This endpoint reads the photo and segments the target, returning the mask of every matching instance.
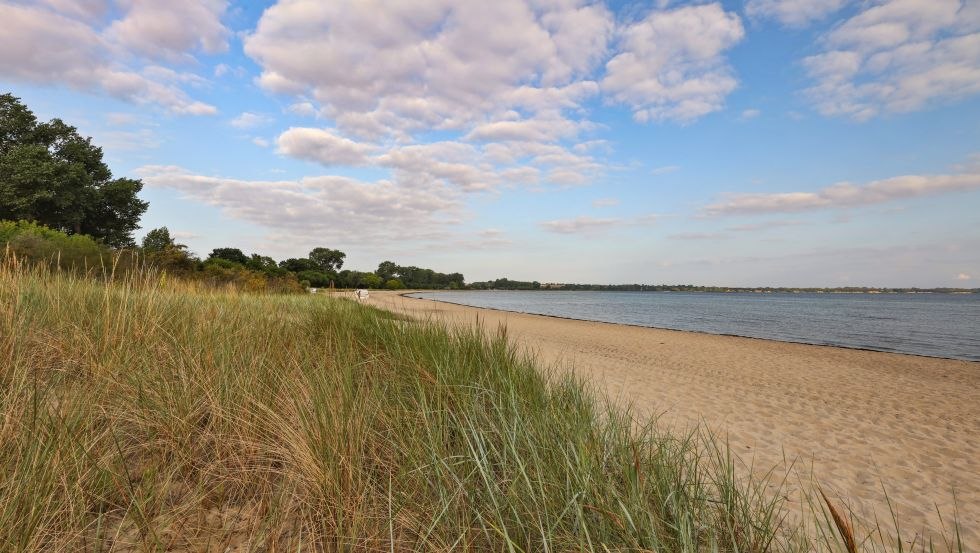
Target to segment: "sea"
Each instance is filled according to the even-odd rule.
[[[980,294],[749,293],[567,291],[434,291],[415,293],[410,296],[477,307],[574,319],[759,338],[782,341],[835,346],[975,361],[980,361]]]

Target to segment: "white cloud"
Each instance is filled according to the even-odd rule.
[[[267,148],[272,144],[264,138],[260,137],[253,137],[251,141],[257,146],[264,148]]]
[[[595,218],[587,216],[575,217],[577,218],[546,221],[539,223],[539,226],[546,231],[563,234],[568,234],[589,233],[599,231],[606,230],[622,223],[622,220],[614,218]]]
[[[594,126],[587,120],[583,102],[605,91],[613,101],[631,105],[638,119],[674,119],[688,121],[719,108],[736,83],[721,54],[744,35],[739,18],[715,4],[652,12],[646,19],[619,29],[619,54],[606,65],[601,87],[597,80],[617,31],[613,15],[605,4],[583,0],[466,2],[435,0],[423,3],[387,4],[383,11],[368,3],[348,2],[325,3],[314,0],[280,0],[264,12],[255,30],[244,39],[246,53],[263,68],[258,81],[265,89],[302,98],[295,106],[306,115],[318,114],[332,121],[340,133],[362,140],[412,142],[415,133],[431,131],[455,131],[474,141],[529,141],[551,143],[573,138]],[[316,111],[307,98],[323,107]],[[507,29],[499,34],[486,29]]]
[[[959,174],[955,175],[914,175],[900,176],[871,182],[864,185],[857,185],[846,182],[838,183],[814,192],[799,192],[764,194],[749,194],[735,195],[704,208],[704,213],[712,215],[794,212],[822,209],[870,205],[903,199],[941,194],[953,192],[980,189],[980,174]]]
[[[343,165],[364,165],[368,163],[368,155],[375,149],[370,145],[356,142],[341,136],[331,129],[292,127],[285,131],[278,137],[277,144],[279,153],[300,159],[317,162],[326,166]]]
[[[272,123],[273,119],[267,115],[248,112],[243,112],[230,121],[230,123],[233,127],[241,129],[248,129]]]
[[[736,232],[748,232],[791,226],[795,226],[803,224],[801,221],[791,220],[773,220],[771,221],[765,221],[757,223],[738,225],[726,228],[726,230]]]
[[[744,34],[740,20],[716,4],[656,12],[617,31],[613,15],[605,4],[583,0],[502,0],[488,3],[435,0],[423,3],[388,4],[383,11],[367,3],[281,0],[264,11],[255,30],[244,38],[245,52],[262,67],[258,83],[267,90],[293,96],[288,113],[328,120],[331,130],[293,128],[278,137],[279,153],[328,165],[367,165],[391,169],[394,179],[406,185],[434,182],[464,191],[484,191],[506,186],[538,184],[577,185],[593,182],[605,168],[590,152],[607,144],[586,135],[599,127],[588,120],[586,102],[606,92],[613,100],[632,104],[638,117],[692,119],[719,108],[735,83],[721,55]],[[623,54],[639,59],[646,78],[661,85],[659,93],[643,87],[623,87]],[[420,135],[436,131],[448,137],[434,144],[420,144]],[[616,36],[620,55],[608,64]],[[601,85],[597,82],[602,71],[609,73]],[[507,29],[500,34],[486,29]]]
[[[240,66],[233,67],[224,63],[219,63],[214,67],[213,74],[216,78],[221,78],[229,74],[239,78],[245,76],[246,70]]]
[[[755,118],[761,115],[761,110],[752,108],[753,109],[749,109],[743,110],[740,116],[740,120],[750,120]]]
[[[105,119],[110,126],[126,126],[136,124],[140,119],[134,114],[128,113],[114,112],[106,114]]]
[[[4,32],[0,34],[0,72],[5,78],[45,85],[63,85],[82,90],[100,91],[117,98],[138,104],[157,104],[176,114],[206,115],[217,113],[216,107],[191,99],[177,84],[195,84],[199,82],[193,76],[152,65],[134,71],[120,64],[117,58],[127,58],[127,53],[118,51],[122,46],[107,39],[95,28],[86,22],[68,17],[96,4],[65,2],[51,2],[56,8],[66,10],[64,15],[39,6],[0,4],[0,20],[4,21]]]
[[[616,198],[600,198],[592,201],[592,205],[596,208],[612,207],[620,204],[620,201]]]
[[[104,15],[108,10],[108,0],[42,0],[42,3],[50,7],[56,11],[70,17],[76,17],[88,21],[95,20]]]
[[[961,272],[956,275],[955,280],[960,281],[968,281],[972,279],[972,277],[970,274],[964,273]]]
[[[566,105],[582,92],[580,87],[565,86],[589,73],[602,60],[613,25],[611,13],[601,5],[580,5],[576,2],[537,3],[533,6],[521,0],[504,0],[493,2],[454,2],[450,0],[386,5],[384,11],[365,3],[326,3],[313,0],[282,0],[265,11],[255,31],[245,39],[245,51],[264,68],[259,83],[272,91],[300,94],[307,93],[320,102],[342,130],[373,138],[372,132],[392,133],[430,128],[461,129],[482,122],[493,123],[493,116],[511,106],[536,110],[548,94],[565,96]],[[506,33],[489,33],[486,29],[506,29]]]
[[[680,170],[680,166],[676,165],[669,165],[655,168],[650,171],[651,175],[662,175],[672,173]]]
[[[159,147],[161,143],[160,139],[153,130],[145,128],[140,129],[128,130],[117,129],[103,132],[97,130],[93,132],[98,144],[108,152],[137,151],[143,151],[153,149]]]
[[[113,22],[106,31],[106,35],[129,50],[150,58],[179,60],[188,56],[187,52],[198,49],[208,53],[217,53],[227,49],[228,30],[220,21],[227,5],[226,0],[170,0],[163,2],[156,0],[121,0],[121,4],[125,12],[122,18]]]
[[[499,121],[478,125],[464,137],[468,140],[492,142],[508,141],[521,142],[554,142],[564,138],[577,136],[582,124],[564,118],[555,112],[550,115],[552,116],[514,121]]]
[[[452,191],[437,186],[410,189],[390,181],[364,182],[340,176],[305,177],[299,180],[269,181],[254,181],[197,175],[178,167],[166,166],[146,166],[136,170],[148,187],[177,190],[186,198],[220,208],[227,216],[259,225],[280,234],[285,239],[304,243],[313,238],[341,244],[374,244],[394,240],[446,239],[448,225],[454,221],[461,207]]]
[[[309,117],[314,117],[317,115],[317,111],[314,105],[309,102],[298,102],[290,105],[287,109],[288,112],[298,116]]]
[[[457,142],[436,142],[437,143],[411,145],[393,148],[376,159],[376,164],[392,169],[399,180],[413,186],[424,186],[432,182],[448,183],[464,191],[474,191],[491,189],[498,181],[490,165],[481,166],[477,149],[471,145]]]
[[[453,240],[454,245],[462,248],[479,249],[508,247],[513,245],[514,241],[508,238],[504,231],[496,228],[489,228],[477,232],[475,238],[471,239],[462,238]],[[435,244],[436,247],[445,246],[442,244]]]
[[[377,146],[343,137],[335,129],[290,128],[278,138],[278,153],[299,159],[317,162],[327,167],[339,165],[372,166],[390,169],[397,180],[408,185],[422,186],[430,182],[439,182],[465,192],[487,191],[504,186],[537,184],[541,182],[564,185],[588,182],[599,173],[601,166],[590,157],[572,153],[561,145],[530,142],[505,142],[489,144],[482,148],[466,142],[446,141],[418,144]]]
[[[666,236],[668,239],[679,240],[687,240],[694,241],[703,240],[712,241],[726,239],[726,235],[719,233],[695,232],[685,232],[683,233],[677,233]]]
[[[747,0],[746,5],[746,13],[751,17],[776,19],[784,25],[791,27],[802,27],[812,22],[820,20],[844,7],[850,0]]]
[[[866,9],[833,29],[821,40],[825,51],[802,60],[815,85],[805,91],[820,113],[844,116],[865,120],[885,112],[907,112],[921,109],[935,103],[949,101],[980,93],[980,10],[975,3],[956,0],[888,0],[868,3]]]
[[[722,108],[726,96],[736,88],[737,82],[723,56],[724,52],[743,38],[744,30],[738,15],[724,11],[719,3],[687,6],[667,11],[653,11],[645,18],[624,28],[621,32],[621,52],[606,64],[606,74],[601,84],[603,90],[613,100],[631,107],[636,120],[641,122],[667,120],[687,122]]]

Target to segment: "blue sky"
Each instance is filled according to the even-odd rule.
[[[165,225],[200,255],[226,245],[281,258],[302,255],[319,245],[343,249],[350,268],[373,269],[382,259],[464,273],[469,281],[506,277],[551,282],[623,282],[764,285],[980,286],[980,2],[951,0],[751,0],[727,2],[602,3],[561,0],[322,2],[312,0],[236,3],[219,0],[46,0],[0,3],[0,89],[19,95],[41,118],[61,117],[95,139],[116,174],[143,178],[148,209],[142,230]]]

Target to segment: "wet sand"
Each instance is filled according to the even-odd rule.
[[[814,479],[825,489],[841,495],[858,515],[869,520],[874,512],[883,522],[891,519],[881,486],[885,488],[907,536],[940,529],[937,506],[949,528],[955,498],[966,551],[980,546],[980,363],[620,325],[505,312],[404,297],[392,292],[372,292],[367,303],[396,312],[453,323],[472,324],[479,320],[491,330],[504,323],[513,341],[536,352],[542,362],[560,366],[592,381],[616,401],[631,404],[641,416],[659,415],[664,423],[682,429],[700,422],[729,440],[732,449],[757,470],[777,467],[776,475],[786,474],[786,460],[793,462],[789,482]],[[801,500],[798,494],[789,493],[790,505]]]

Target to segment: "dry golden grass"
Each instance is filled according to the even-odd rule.
[[[569,376],[543,372],[510,345],[503,331],[488,339],[483,331],[407,321],[348,301],[314,296],[247,295],[187,285],[150,273],[98,280],[28,268],[8,258],[0,267],[0,551],[738,551],[742,552],[832,550],[845,544],[829,527],[809,532],[783,521],[778,495],[765,491],[767,483],[736,478],[731,453],[704,435],[672,436],[599,400],[592,390]],[[876,542],[866,540],[860,547],[877,551]]]

